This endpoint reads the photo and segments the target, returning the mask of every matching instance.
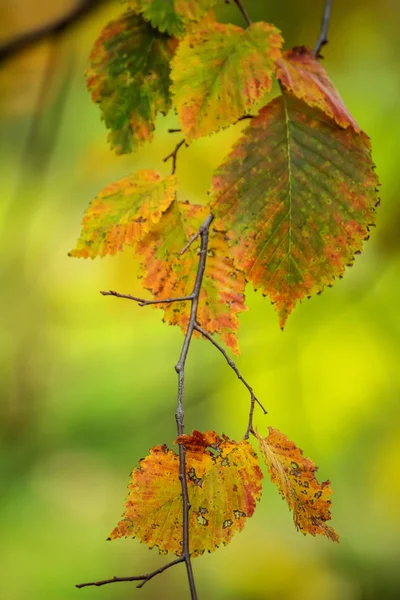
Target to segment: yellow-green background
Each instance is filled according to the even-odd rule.
[[[106,184],[140,167],[169,171],[162,161],[180,137],[167,134],[167,127],[177,125],[173,117],[162,120],[154,143],[127,157],[115,157],[105,142],[105,130],[85,88],[83,73],[90,48],[101,27],[121,10],[117,2],[108,4],[54,45],[44,44],[4,65],[0,75],[0,281],[0,411],[1,427],[0,597],[5,600],[58,600],[183,599],[189,597],[184,569],[178,566],[137,591],[133,583],[76,590],[75,582],[146,572],[166,561],[135,540],[104,541],[121,515],[129,473],[153,444],[172,443],[175,433],[176,376],[173,367],[183,340],[180,330],[163,325],[160,312],[98,294],[103,287],[141,294],[132,253],[91,262],[66,257],[76,240],[83,211],[92,197]],[[241,316],[239,366],[269,410],[269,416],[256,418],[260,432],[272,424],[294,440],[320,467],[320,479],[331,478],[333,490],[332,524],[341,536],[341,545],[297,533],[287,508],[268,479],[257,512],[229,546],[194,561],[200,600],[386,600],[400,598],[400,404],[399,346],[400,324],[400,3],[396,0],[334,0],[330,45],[324,50],[325,64],[355,118],[372,138],[374,157],[382,183],[377,229],[353,268],[332,289],[298,307],[282,334],[269,301],[248,290],[249,311]],[[248,408],[248,394],[210,344],[197,340],[192,347],[187,371],[186,428],[213,429],[239,440],[243,434]],[[272,21],[282,30],[288,45],[315,44],[324,2],[317,0],[246,0],[251,18]],[[239,134],[242,125],[196,143],[178,157],[181,197],[203,202],[212,173]],[[1,0],[0,5],[0,40],[50,19],[72,7],[74,0]],[[218,15],[241,25],[240,13],[218,1]],[[39,107],[40,133],[27,145],[33,112]],[[41,79],[50,56],[53,74],[39,100]]]

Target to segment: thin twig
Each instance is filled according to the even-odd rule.
[[[183,130],[179,128],[177,129],[171,128],[173,129],[168,129],[168,133],[178,133],[182,131]]]
[[[327,44],[329,40],[328,39],[328,32],[332,8],[333,0],[326,0],[323,18],[322,21],[320,34],[317,42],[313,51],[313,55],[317,58],[321,58],[320,52],[323,46]]]
[[[186,253],[193,243],[200,237],[201,233],[200,230],[193,235],[185,246],[180,252],[179,255],[182,256]]]
[[[240,11],[248,26],[249,26],[253,23],[252,22],[241,0],[233,0],[234,2],[238,7]]]
[[[120,582],[125,582],[140,581],[142,582],[136,586],[139,588],[143,587],[146,583],[154,577],[162,573],[168,569],[180,563],[184,562],[183,555],[181,557],[148,574],[139,576],[119,577],[114,577],[110,579],[102,580],[96,582],[92,582],[77,584],[75,587],[80,589],[81,588],[93,586],[99,587],[105,585]]]
[[[243,377],[235,363],[228,355],[224,348],[205,330],[196,322],[195,328],[200,334],[208,340],[221,352],[228,364],[235,373],[240,381],[241,381],[248,390],[250,394],[250,408],[248,426],[244,437],[248,439],[250,432],[253,432],[253,417],[256,402],[259,406],[265,415],[268,412],[255,395],[252,388]]]
[[[69,13],[56,20],[30,31],[13,38],[0,46],[0,64],[6,60],[45,39],[55,39],[64,33],[83,18],[87,16],[102,4],[104,4],[105,0],[80,0]]]
[[[100,293],[104,296],[112,296],[125,299],[131,300],[137,303],[141,307],[152,305],[165,304],[171,304],[177,302],[192,301],[194,298],[193,294],[188,296],[173,298],[150,300],[143,299],[129,294],[124,294],[111,290],[107,291],[101,291]]]
[[[172,159],[172,174],[176,174],[177,160],[177,156],[180,149],[185,143],[185,139],[183,139],[177,144],[175,148],[168,156],[163,159],[163,160],[165,164],[168,160]]]

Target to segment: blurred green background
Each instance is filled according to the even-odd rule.
[[[67,258],[79,234],[82,214],[91,198],[108,183],[139,168],[170,169],[161,162],[178,140],[166,130],[178,123],[173,116],[161,120],[155,143],[128,157],[116,157],[107,147],[105,130],[85,88],[83,73],[88,53],[102,26],[122,10],[116,1],[104,4],[63,36],[34,47],[0,65],[0,225],[1,229],[0,290],[0,430],[1,434],[0,597],[5,600],[62,600],[183,599],[188,597],[184,568],[174,568],[137,591],[132,583],[76,590],[76,582],[148,572],[166,560],[135,540],[104,541],[121,515],[130,471],[154,444],[171,443],[175,437],[176,376],[173,367],[182,343],[181,331],[161,323],[161,312],[99,295],[100,288],[142,294],[131,252],[94,262]],[[268,417],[256,417],[261,433],[271,424],[293,439],[320,467],[319,477],[333,481],[333,525],[341,536],[341,545],[297,533],[287,508],[267,479],[257,512],[231,544],[193,562],[201,600],[386,600],[400,598],[400,372],[398,363],[400,339],[400,176],[400,3],[396,0],[334,0],[329,46],[324,49],[325,65],[358,123],[372,138],[374,157],[382,183],[378,226],[353,268],[332,289],[298,307],[282,334],[270,302],[248,289],[249,311],[241,316],[239,367],[269,411]],[[244,433],[249,398],[224,361],[207,342],[194,341],[187,367],[186,429],[212,429],[239,440]],[[323,1],[245,0],[252,19],[274,22],[283,32],[287,46],[316,43],[323,7]],[[212,173],[244,126],[240,125],[196,143],[179,155],[181,197],[204,203]],[[0,43],[71,10],[74,0],[0,0]],[[241,24],[239,11],[220,0],[217,9],[219,18]]]

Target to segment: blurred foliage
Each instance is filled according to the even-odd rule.
[[[47,42],[3,65],[0,74],[1,229],[0,370],[1,565],[0,597],[9,600],[84,599],[187,598],[185,569],[172,569],[138,591],[128,584],[77,591],[72,585],[81,581],[150,570],[165,560],[133,540],[103,541],[121,513],[128,474],[151,446],[174,440],[176,381],[173,365],[182,344],[181,331],[162,324],[159,312],[140,308],[130,303],[100,296],[100,288],[140,293],[132,253],[93,262],[68,260],[67,252],[75,243],[83,210],[102,186],[139,168],[157,168],[165,175],[169,168],[161,162],[176,142],[166,129],[178,125],[173,115],[161,120],[154,144],[128,157],[116,157],[107,147],[105,130],[85,88],[83,73],[93,41],[107,21],[121,10],[113,1],[65,34],[56,44]],[[270,423],[284,432],[321,466],[320,479],[331,478],[333,491],[333,525],[342,538],[338,547],[323,539],[306,538],[295,532],[289,512],[271,485],[255,514],[231,545],[195,562],[200,597],[236,600],[388,600],[400,597],[400,519],[398,505],[400,489],[400,378],[398,366],[400,338],[400,228],[398,160],[400,153],[400,37],[400,5],[397,0],[335,0],[329,45],[324,49],[326,67],[360,126],[370,134],[382,186],[378,225],[364,251],[341,283],[299,307],[282,335],[272,307],[261,296],[249,291],[250,311],[241,316],[241,357],[238,364],[270,412],[257,420],[263,434]],[[248,408],[248,397],[224,363],[205,342],[195,340],[188,365],[186,429],[212,429],[240,440]],[[282,30],[287,46],[316,42],[324,1],[301,3],[291,0],[245,0],[251,17],[272,22]],[[216,136],[196,142],[181,153],[178,168],[183,197],[202,202],[213,173],[244,125],[238,125]],[[0,41],[70,9],[73,0],[0,0]],[[240,25],[239,12],[219,1],[218,16]]]

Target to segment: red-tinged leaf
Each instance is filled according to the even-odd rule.
[[[245,30],[235,26],[215,23],[187,35],[182,41],[172,62],[171,77],[173,81],[172,90],[175,105],[180,119],[181,125],[187,141],[208,135],[234,123],[242,116],[249,112],[271,87],[276,61],[280,55],[280,48],[283,41],[279,32],[274,26],[267,23],[260,22],[252,25]]]
[[[267,105],[252,122],[225,162],[217,171],[212,184],[213,198],[211,209],[217,218],[215,227],[228,233],[235,265],[246,273],[250,281],[275,303],[282,328],[297,302],[332,285],[336,276],[342,276],[346,266],[353,263],[355,253],[361,252],[363,242],[368,236],[369,226],[375,223],[375,207],[378,201],[377,192],[378,182],[371,157],[369,140],[365,134],[357,134],[352,128],[342,129],[318,108],[312,108],[289,93],[284,94]]]
[[[186,448],[186,471],[190,508],[189,518],[190,538],[190,552],[193,557],[216,550],[221,544],[229,544],[235,532],[243,530],[246,519],[252,516],[261,494],[262,476],[258,459],[251,445],[245,440],[239,443],[229,440],[226,436],[220,437],[212,430],[205,433],[194,431],[192,435],[182,435],[177,440],[177,444],[184,444]],[[179,477],[179,456],[165,446],[152,447],[149,455],[140,462],[140,466],[133,471],[124,513],[121,520],[111,534],[109,539],[124,537],[136,537],[151,547],[158,546],[160,553],[182,554],[182,492]]]
[[[187,28],[200,21],[214,5],[217,0],[127,0],[128,5],[136,12],[139,13],[155,27],[161,31],[177,37],[183,36]]]
[[[192,293],[199,263],[198,242],[194,244],[181,256],[180,252],[208,215],[207,207],[182,203],[175,201],[163,215],[161,219],[137,247],[136,256],[140,259],[144,287],[150,291],[156,299],[184,297]],[[198,323],[210,334],[219,333],[223,341],[238,355],[239,351],[236,333],[239,327],[238,314],[246,309],[244,292],[246,283],[244,274],[235,268],[230,257],[227,242],[222,234],[211,231],[210,233],[205,273],[199,300]],[[190,306],[188,302],[154,305],[164,310],[164,320],[171,324],[178,325],[185,331],[189,320]]]
[[[117,153],[125,153],[130,152],[143,143],[152,140],[156,117],[159,112],[166,114],[171,107],[170,90],[170,61],[176,49],[177,41],[161,33],[140,17],[130,11],[107,25],[96,42],[89,58],[90,64],[87,73],[87,84],[94,102],[98,103],[107,128],[110,129],[109,138],[110,143]]]
[[[124,244],[133,245],[138,244],[158,222],[175,198],[177,183],[175,175],[163,178],[156,172],[151,170],[142,170],[107,186],[92,202],[86,212],[82,224],[82,230],[76,248],[68,254],[73,257],[94,258],[122,251]]]
[[[269,434],[266,439],[257,434],[261,452],[267,466],[271,480],[277,487],[282,497],[287,501],[289,508],[293,513],[293,517],[296,528],[304,534],[309,533],[314,536],[318,535],[324,535],[334,542],[339,542],[339,537],[330,525],[325,524],[331,519],[330,508],[331,502],[330,497],[332,493],[329,480],[319,484],[314,474],[319,469],[311,460],[303,456],[303,452],[283,434],[277,430],[269,427]]]
[[[277,62],[277,76],[284,87],[300,99],[304,100],[308,105],[317,107],[335,120],[343,128],[352,127],[358,132],[361,130],[349,112],[338,92],[329,78],[326,71],[310,50],[303,46],[294,48],[283,53],[282,57]]]

